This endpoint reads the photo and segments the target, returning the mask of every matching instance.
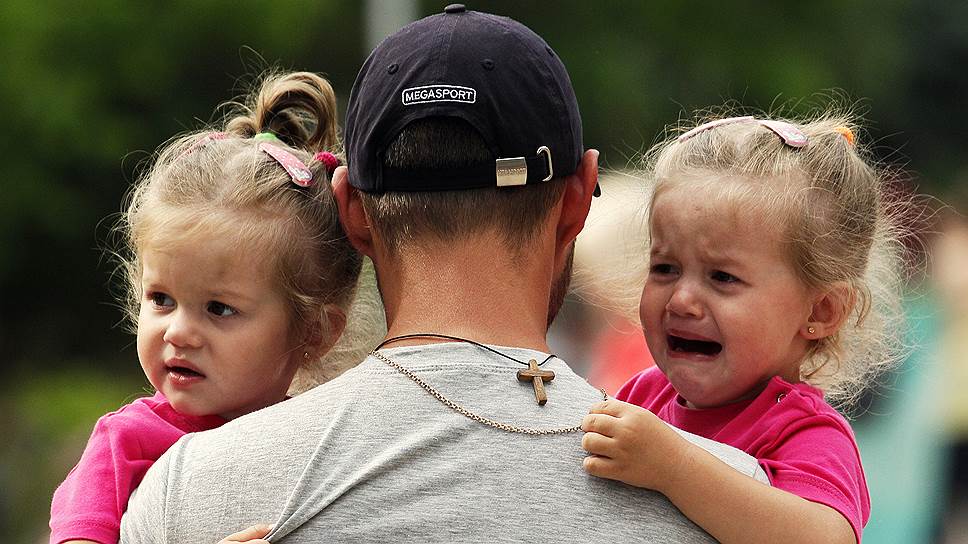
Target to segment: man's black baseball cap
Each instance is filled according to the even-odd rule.
[[[446,6],[444,13],[430,16],[408,25],[379,44],[366,61],[358,75],[350,95],[345,126],[345,145],[351,186],[371,193],[455,190],[534,183],[574,173],[583,153],[581,120],[575,95],[566,69],[554,51],[533,31],[512,19],[468,10],[461,4]],[[412,121],[432,117],[460,118],[470,124],[482,137],[496,161],[454,169],[399,170],[383,166],[383,153],[403,128]]]

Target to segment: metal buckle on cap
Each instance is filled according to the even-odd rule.
[[[540,157],[543,151],[547,156],[548,176],[540,181],[550,181],[553,177],[553,166],[551,154],[550,149],[546,146],[542,146],[538,148],[537,153]]]
[[[500,187],[509,186],[526,185],[528,171],[526,161],[524,157],[515,157],[513,158],[503,158],[495,160],[496,166],[496,185]]]
[[[500,187],[526,185],[528,178],[528,161],[531,160],[533,167],[537,164],[534,159],[522,157],[516,157],[512,158],[503,158],[495,160],[496,168],[496,185]],[[546,160],[548,175],[540,181],[548,181],[552,179],[554,175],[551,151],[547,146],[541,146],[536,150],[536,155],[539,159],[544,153]]]

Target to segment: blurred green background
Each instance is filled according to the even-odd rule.
[[[343,109],[356,72],[377,37],[397,29],[403,21],[440,11],[444,2],[317,1],[159,2],[6,0],[0,4],[0,96],[4,158],[0,163],[0,360],[6,377],[0,384],[0,507],[0,533],[9,542],[44,542],[50,494],[76,460],[96,418],[143,392],[146,384],[115,298],[119,288],[110,256],[112,219],[139,167],[163,140],[212,119],[215,106],[243,92],[267,66],[323,72],[333,83]],[[868,132],[860,137],[886,163],[906,168],[911,186],[950,205],[946,213],[956,219],[968,201],[968,130],[968,1],[822,0],[810,2],[668,2],[600,1],[523,2],[518,0],[470,2],[468,7],[512,16],[537,31],[555,48],[569,68],[583,113],[585,145],[603,150],[606,167],[621,168],[652,143],[663,127],[695,109],[733,100],[767,110],[783,105],[790,113],[805,111],[826,97],[841,96],[865,115]],[[934,341],[925,340],[891,390],[880,393],[877,413],[863,416],[856,422],[871,480],[875,512],[867,542],[961,542],[959,530],[950,528],[948,484],[961,476],[948,471],[958,458],[950,447],[967,439],[940,424],[944,411],[925,380],[937,379]],[[910,436],[896,413],[911,413],[910,404],[930,402],[926,437],[910,439],[925,448],[913,458],[915,491],[900,490],[888,482],[898,474],[886,462],[872,467],[869,460],[898,446],[889,433]],[[912,318],[927,340],[944,328],[943,311],[922,295]],[[899,519],[878,508],[880,496],[897,497]],[[919,294],[933,290],[929,280],[917,286]],[[916,513],[906,503],[921,500]]]

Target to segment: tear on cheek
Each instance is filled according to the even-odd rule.
[[[690,353],[695,353],[703,355],[712,356],[719,354],[722,350],[722,344],[716,342],[696,340],[692,340],[668,334],[667,339],[670,350],[675,352]]]

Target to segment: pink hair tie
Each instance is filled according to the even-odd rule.
[[[267,142],[260,142],[259,149],[265,152],[283,167],[289,175],[293,183],[302,187],[308,187],[313,184],[312,173],[306,165],[294,155],[281,147]]]
[[[340,159],[330,152],[326,151],[322,151],[315,154],[313,158],[317,161],[323,163],[327,173],[331,175],[333,172],[341,163]]]
[[[768,128],[780,137],[786,145],[796,148],[800,148],[806,146],[808,142],[807,136],[797,127],[793,124],[781,121],[767,120],[758,120],[759,124]]]
[[[683,142],[695,136],[700,133],[720,126],[729,124],[754,122],[770,130],[780,137],[786,145],[795,148],[800,148],[806,146],[808,142],[808,138],[799,128],[792,124],[783,121],[767,120],[758,120],[751,116],[743,116],[715,120],[700,125],[679,136],[678,142]]]

